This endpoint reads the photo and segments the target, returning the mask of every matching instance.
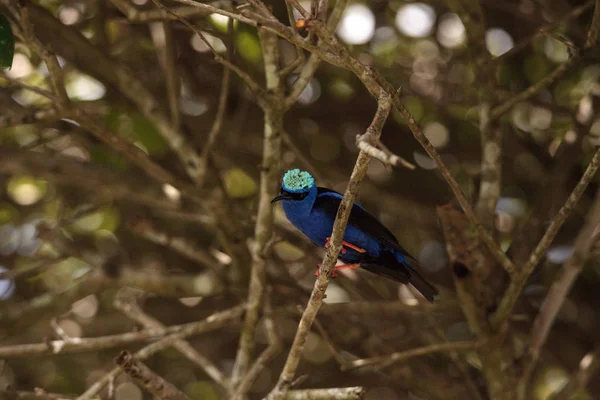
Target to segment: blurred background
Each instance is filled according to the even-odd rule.
[[[157,6],[150,0],[39,0],[28,6],[35,37],[58,56],[69,99],[87,113],[87,126],[74,113],[54,108],[48,69],[37,51],[18,34],[13,64],[0,77],[0,346],[43,342],[50,339],[105,336],[130,331],[138,326],[112,306],[123,287],[136,287],[143,310],[167,326],[194,321],[245,301],[250,264],[246,246],[252,244],[257,207],[264,115],[252,92],[235,74],[231,74],[221,130],[211,150],[200,204],[150,171],[141,168],[89,133],[89,120],[138,147],[178,181],[187,181],[185,170],[142,105],[145,97],[123,92],[122,73],[154,99],[160,112],[169,114],[168,93],[177,93],[178,126],[195,151],[202,152],[214,122],[223,85],[223,70],[199,36],[177,20],[165,24]],[[464,16],[453,1],[350,1],[336,30],[337,36],[363,64],[372,66],[401,91],[402,99],[472,202],[477,199],[481,178],[479,107],[484,100],[498,106],[546,77],[583,47],[593,11],[594,1],[540,0],[481,1],[486,30],[480,46],[467,44]],[[340,372],[340,362],[382,355],[443,340],[469,340],[472,336],[457,303],[436,206],[456,203],[435,165],[413,137],[401,116],[392,112],[380,138],[387,148],[416,165],[416,170],[391,168],[373,159],[358,201],[379,218],[423,265],[423,274],[442,290],[442,300],[430,308],[411,289],[361,271],[344,271],[329,287],[318,329],[312,328],[297,376],[308,375],[301,387],[366,386],[368,399],[462,399],[471,396],[464,377],[482,389],[481,364],[475,353],[468,355],[466,364],[448,355],[427,356],[387,367]],[[600,66],[593,51],[532,97],[515,104],[498,121],[503,148],[501,196],[496,206],[495,227],[501,247],[513,255],[515,241],[537,241],[578,180],[600,140],[599,86]],[[356,135],[363,133],[373,117],[377,104],[351,72],[323,63],[285,117],[281,173],[296,167],[310,170],[319,184],[343,192],[357,156]],[[600,341],[599,285],[600,264],[594,251],[552,329],[534,378],[531,399],[547,400],[560,390]],[[323,254],[289,225],[279,205],[275,206],[275,233],[269,251],[268,273],[275,320],[285,350],[265,367],[250,391],[250,398],[259,398],[273,388],[300,318],[297,305],[304,305],[314,282],[313,273]],[[40,389],[77,396],[113,366],[113,360],[122,347],[73,354],[29,356],[0,361],[0,390],[9,386],[22,390]],[[559,268],[568,258],[597,186],[596,177],[526,286],[512,322],[516,353],[524,351],[531,324]],[[212,47],[262,84],[263,57],[256,29],[215,14],[184,12],[185,6],[165,1],[205,34]],[[175,350],[169,348],[146,361],[151,368],[195,399],[225,399],[223,388]],[[232,370],[241,324],[237,319],[218,331],[191,338],[190,343],[228,376]],[[118,377],[111,394],[117,400],[150,398],[125,376]],[[288,66],[298,56],[295,47],[280,39],[281,63]],[[288,24],[284,2],[268,2],[279,20]],[[599,398],[600,383],[592,382],[579,398]],[[256,354],[268,345],[262,321],[259,325]],[[168,89],[169,59],[176,74],[176,89]],[[10,2],[0,2],[0,12],[13,16]],[[298,75],[291,73],[285,80],[289,89]],[[216,7],[233,7],[228,1],[215,1]]]

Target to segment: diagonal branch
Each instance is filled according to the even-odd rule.
[[[575,241],[573,248],[573,253],[569,260],[565,263],[552,285],[540,310],[534,321],[531,333],[530,343],[527,358],[521,380],[521,394],[524,398],[527,385],[540,355],[541,350],[547,339],[551,328],[565,300],[581,271],[596,238],[595,232],[600,222],[600,191],[598,191],[594,203],[585,220],[584,224]]]
[[[161,351],[171,346],[178,341],[186,338],[197,333],[197,331],[191,328],[184,329],[170,335],[137,351],[134,355],[138,360],[144,360]],[[118,366],[106,374],[88,388],[77,400],[93,400],[101,390],[112,380],[119,376],[122,371]],[[239,307],[223,312],[213,314],[203,321],[207,324],[222,326],[222,324],[229,322],[232,316],[232,311]],[[235,314],[235,317],[239,317],[242,314]]]
[[[146,329],[165,329],[164,325],[157,320],[143,312],[135,300],[133,293],[127,287],[124,294],[117,295],[114,302],[114,306],[130,319],[141,325]],[[187,341],[181,340],[174,343],[173,347],[177,350],[189,360],[198,366],[212,379],[222,387],[227,389],[229,385],[227,377],[207,358],[194,349]]]
[[[497,310],[491,317],[492,324],[497,327],[507,319],[516,303],[519,296],[529,277],[548,249],[556,235],[579,201],[588,185],[595,175],[600,165],[600,149],[597,150],[580,180],[567,200],[555,217],[537,246],[530,255],[529,259],[520,272],[511,282],[505,293]]]
[[[453,342],[439,343],[386,355],[356,360],[349,363],[349,365],[342,370],[350,370],[372,366],[376,366],[379,368],[383,368],[397,363],[402,362],[414,357],[428,355],[442,352],[463,351],[467,352],[478,348],[485,342],[481,341],[459,341],[457,342]]]
[[[123,351],[115,359],[115,363],[136,383],[143,387],[157,398],[163,400],[188,400],[187,396],[172,384],[154,372],[142,362],[134,357],[127,351]]]
[[[365,177],[371,156],[361,151],[358,157],[335,219],[330,244],[322,263],[322,271],[315,283],[309,300],[300,320],[296,334],[285,364],[276,386],[266,398],[270,400],[279,400],[283,398],[290,387],[294,378],[310,328],[322,304],[329,281],[329,277],[337,260],[340,251],[345,230],[360,184]],[[392,99],[390,95],[384,94],[379,98],[377,111],[373,120],[365,134],[376,140],[380,138],[381,132],[392,106]]]

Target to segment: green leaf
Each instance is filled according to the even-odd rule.
[[[10,69],[12,66],[15,49],[15,42],[13,34],[10,23],[5,16],[0,14],[0,69]]]

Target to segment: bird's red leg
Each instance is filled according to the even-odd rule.
[[[356,251],[361,254],[366,252],[366,250],[345,241],[342,241],[342,247],[341,251],[343,255],[347,252],[346,248],[350,248]],[[327,236],[326,240],[325,247],[326,250],[330,245],[330,242],[331,238]]]
[[[344,269],[355,269],[361,266],[357,263],[354,264],[347,264],[336,266],[334,267],[332,275],[333,278],[336,278],[338,275],[337,271]],[[316,273],[315,271],[315,275],[317,278],[320,274],[321,270],[321,264],[318,264],[318,267]]]
[[[350,248],[358,252],[359,253],[365,253],[366,251],[366,250],[352,244],[344,241],[342,242],[342,246]]]

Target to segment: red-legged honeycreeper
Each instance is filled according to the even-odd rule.
[[[341,251],[338,258],[347,265],[334,267],[334,272],[339,269],[360,267],[379,275],[387,277],[399,282],[412,284],[431,303],[439,292],[416,271],[415,267],[419,267],[418,261],[402,248],[393,234],[379,221],[358,204],[354,203],[344,235]],[[343,196],[332,190],[316,186],[313,178],[308,172],[294,169],[285,172],[280,193],[270,203],[281,202],[288,220],[317,246],[328,247],[337,211]]]

